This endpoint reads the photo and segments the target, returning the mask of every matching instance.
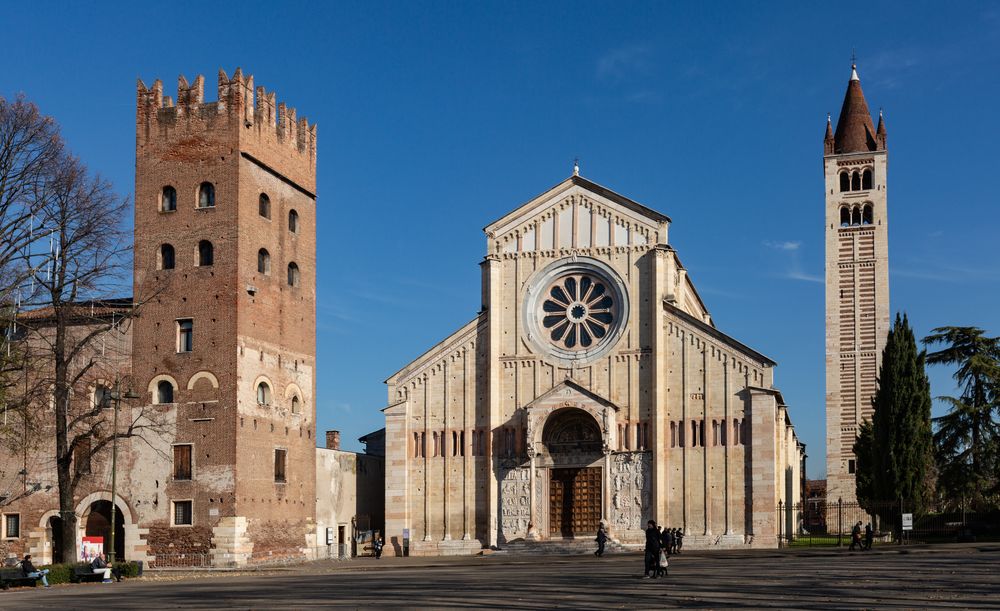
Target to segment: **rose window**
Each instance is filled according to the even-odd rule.
[[[611,333],[616,314],[616,302],[603,280],[587,274],[573,274],[559,277],[549,288],[542,304],[542,325],[550,341],[558,347],[570,351],[585,351]]]

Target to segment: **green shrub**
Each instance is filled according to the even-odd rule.
[[[139,572],[139,568],[137,563],[133,561],[123,561],[121,562],[115,562],[114,566],[120,573],[123,578],[133,578],[138,576]]]
[[[48,575],[48,580],[50,584],[58,584],[71,583],[71,576],[75,567],[82,566],[88,566],[84,563],[62,563],[45,566],[40,568],[46,568],[50,571]]]

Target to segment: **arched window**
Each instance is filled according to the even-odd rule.
[[[269,219],[271,218],[271,207],[269,198],[266,194],[262,193],[259,197],[259,216]]]
[[[200,241],[198,246],[199,260],[199,266],[212,266],[214,263],[214,248],[212,243],[207,240]]]
[[[177,196],[175,188],[171,186],[164,186],[161,195],[161,211],[168,212],[176,210]]]
[[[850,180],[849,176],[847,172],[841,172],[840,175],[840,191],[845,192],[850,190]]]
[[[257,264],[258,272],[265,275],[270,275],[270,256],[267,250],[262,247],[258,252]]]
[[[298,233],[298,216],[297,211],[293,209],[289,211],[288,216],[288,230],[293,233]]]
[[[861,183],[860,176],[859,172],[856,171],[852,173],[851,184],[851,190],[861,190]]]
[[[291,400],[291,413],[295,414],[299,413],[300,409],[300,400],[298,396],[293,396]]]
[[[198,208],[210,208],[215,206],[215,198],[214,185],[209,182],[203,182],[199,187]]]
[[[852,226],[861,226],[861,213],[859,208],[856,206],[852,208],[851,218],[851,222]]]
[[[862,225],[871,225],[873,222],[873,210],[871,204],[864,204],[862,211]]]
[[[840,223],[841,227],[846,227],[850,225],[850,210],[845,206],[840,207]]]
[[[162,380],[157,385],[157,403],[162,404],[174,403],[174,388],[170,381]]]
[[[102,407],[106,408],[111,406],[111,392],[109,388],[103,384],[97,384],[94,391],[93,400],[95,407]]]
[[[266,382],[260,382],[257,387],[257,403],[263,406],[271,404],[271,390],[269,386]]]
[[[873,177],[871,169],[864,169],[862,176],[862,189],[869,190],[873,188]]]
[[[165,270],[174,269],[175,265],[175,251],[173,246],[169,244],[163,244],[160,248],[160,264],[159,268]]]
[[[293,262],[288,265],[287,281],[289,286],[299,286],[300,280],[300,274],[299,269],[296,263]]]

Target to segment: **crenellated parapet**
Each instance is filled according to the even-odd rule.
[[[137,143],[140,147],[158,136],[168,137],[173,130],[185,127],[184,123],[199,122],[214,130],[221,126],[232,130],[242,142],[252,135],[259,141],[259,145],[270,149],[276,145],[292,148],[315,163],[317,128],[305,118],[298,118],[296,110],[277,100],[275,92],[268,92],[262,87],[254,87],[253,75],[244,75],[238,67],[231,78],[221,68],[218,74],[217,101],[205,102],[204,78],[201,74],[190,83],[184,75],[178,77],[176,100],[164,94],[162,81],[157,79],[150,88],[140,79],[137,84]],[[193,131],[190,126],[183,131]]]

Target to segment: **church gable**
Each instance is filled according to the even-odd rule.
[[[600,248],[645,248],[666,243],[669,218],[629,199],[579,176],[572,176],[555,187],[526,203],[485,228],[489,241],[489,252],[498,254]]]

